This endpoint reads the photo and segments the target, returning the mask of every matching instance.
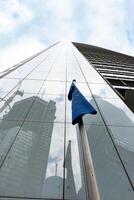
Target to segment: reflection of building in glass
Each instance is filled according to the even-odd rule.
[[[0,113],[6,110],[7,106],[10,110],[11,108],[10,103],[14,100],[17,95],[22,96],[23,96],[24,91],[21,91],[19,90],[21,85],[21,80],[18,85],[18,87],[16,91],[8,98],[6,100],[2,98],[0,98],[2,102],[3,102],[5,103],[1,106],[0,107]]]
[[[26,118],[27,121],[40,121],[49,122],[53,122],[55,118],[53,113],[54,113],[56,108],[55,107],[55,103],[54,101],[50,101],[49,103],[45,101],[38,97],[34,96],[27,98],[17,102],[13,105],[11,110],[3,117],[3,120],[22,120]]]
[[[12,132],[16,132],[16,136],[12,134],[13,137],[16,137],[17,133],[16,129],[20,129],[19,133],[13,146],[11,151],[11,155],[9,155],[7,163],[11,166],[12,170],[8,170],[8,166],[4,168],[4,173],[0,176],[7,177],[3,182],[3,187],[10,185],[9,191],[14,191],[17,183],[19,186],[18,190],[20,194],[25,193],[25,195],[30,193],[30,192],[36,196],[41,194],[43,183],[47,168],[48,157],[50,146],[51,139],[53,128],[53,122],[55,118],[56,105],[54,101],[47,102],[37,97],[36,97],[32,97],[25,99],[15,103],[7,115],[6,114],[0,124],[1,135],[6,142],[9,148],[11,144],[13,139],[11,135]],[[33,107],[29,110],[27,120],[29,120],[22,125],[21,121],[7,121],[16,118],[21,116],[21,112],[26,109],[26,107],[30,105],[32,106],[31,101],[33,103]],[[32,122],[36,120],[41,122],[34,123]],[[46,121],[52,123],[43,123]],[[36,98],[36,101],[32,101]],[[15,182],[12,180],[16,180]]]
[[[65,198],[68,199],[77,199],[76,190],[74,179],[73,170],[72,161],[71,144],[71,140],[69,140],[69,143],[67,149],[65,161],[65,167],[67,171],[67,173],[65,183]]]
[[[66,169],[65,186],[65,199],[77,199],[77,196],[75,184],[73,171],[72,160],[71,144],[71,140],[69,140],[69,145],[68,143],[67,149],[65,161],[64,166]],[[62,178],[56,175],[55,176],[51,176],[46,179],[45,181],[44,188],[45,192],[45,196],[51,196],[51,198],[59,198],[59,195],[62,198],[63,179],[64,178]],[[52,188],[54,189],[51,189]]]

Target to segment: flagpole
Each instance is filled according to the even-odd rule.
[[[85,165],[85,171],[87,186],[88,194],[90,195],[88,195],[90,200],[100,200],[100,196],[99,191],[97,184],[94,168],[89,145],[86,131],[84,127],[83,121],[82,117],[78,124],[80,137],[81,144],[83,153],[83,157]]]

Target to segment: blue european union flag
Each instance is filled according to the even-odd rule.
[[[75,81],[74,79],[70,87],[70,89],[68,94],[68,98],[71,102],[72,99],[72,124],[74,125],[80,121],[83,115],[88,114],[96,114],[97,112],[94,108],[86,99],[81,93],[75,85]]]

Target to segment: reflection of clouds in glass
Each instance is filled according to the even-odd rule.
[[[55,167],[56,163],[58,164],[57,175],[62,176],[63,174],[63,152],[64,146],[63,148],[64,140],[64,124],[60,123],[55,123],[54,126],[53,132],[51,140],[50,150],[49,154],[47,170],[46,177],[52,176],[55,175]]]
[[[64,96],[55,96],[57,97],[53,99],[60,102],[64,101]]]
[[[64,159],[60,160],[56,163],[57,162],[49,163],[48,164],[47,171],[45,179],[49,177],[54,176],[56,173],[56,166],[57,168],[57,175],[61,177],[63,177],[63,160]],[[57,167],[56,165],[57,163]]]
[[[65,91],[64,82],[55,81],[57,82],[53,81],[46,81],[40,92],[43,92],[45,89],[45,93],[47,94],[60,95],[58,96],[62,95],[65,95]]]
[[[49,158],[48,162],[51,163],[56,162],[57,158],[52,156],[51,154],[49,157]]]
[[[98,97],[99,98],[118,98],[118,96],[110,86],[105,84],[89,84],[89,86],[91,90],[93,95]]]
[[[10,91],[17,85],[19,81],[17,80],[19,79],[1,79],[0,84],[0,90],[3,91],[9,92]]]
[[[106,95],[106,90],[104,88],[100,90],[100,95],[105,97]]]

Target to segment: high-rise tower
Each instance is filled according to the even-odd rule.
[[[75,43],[69,43],[59,42],[18,64],[0,73],[0,199],[4,200],[11,199],[19,199],[23,198],[30,199],[34,198],[38,199],[91,199],[90,193],[87,186],[88,178],[90,172],[87,173],[86,167],[87,163],[84,159],[84,147],[81,142],[80,130],[78,126],[72,126],[71,115],[71,104],[67,98],[69,88],[73,79],[76,79],[76,85],[84,96],[94,106],[97,111],[97,115],[91,116],[86,114],[83,118],[83,126],[87,136],[87,142],[91,154],[96,181],[99,194],[101,200],[121,200],[134,200],[134,166],[133,162],[134,152],[134,105],[133,100],[134,82],[133,78],[134,74],[134,59],[133,57],[90,45]],[[69,145],[67,141],[72,141]]]
[[[109,50],[103,48],[97,47],[90,45],[77,43],[73,43],[77,48],[86,58],[92,65],[100,74],[121,98],[128,106],[134,113],[134,100],[133,102],[134,96],[134,58],[131,56],[123,54]]]

